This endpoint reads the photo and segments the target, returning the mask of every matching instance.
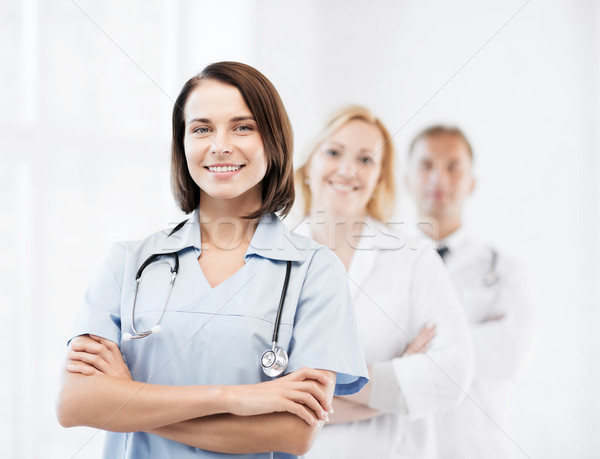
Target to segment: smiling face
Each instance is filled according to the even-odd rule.
[[[384,139],[380,130],[375,125],[356,119],[345,124],[319,145],[308,164],[307,173],[310,188],[312,212],[325,211],[335,216],[344,218],[364,216],[367,212],[367,206],[380,179]]]
[[[464,202],[474,189],[475,182],[472,173],[472,161],[466,144],[460,137],[450,134],[442,134],[423,138],[416,143],[411,156],[406,181],[409,190],[416,202],[420,215],[438,219],[450,217],[460,219]]]
[[[260,184],[267,170],[267,162],[262,139],[255,119],[237,88],[214,80],[207,79],[200,82],[190,94],[185,105],[185,133],[183,142],[186,160],[190,175],[200,189],[200,199],[202,203],[212,199],[223,200],[238,199],[246,208],[260,206],[262,202]]]

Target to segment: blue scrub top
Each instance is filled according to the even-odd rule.
[[[250,384],[270,380],[263,372],[260,363],[261,354],[270,347],[288,259],[293,262],[281,320],[278,342],[289,354],[287,373],[306,367],[329,370],[337,373],[336,395],[354,394],[366,384],[368,375],[356,328],[344,265],[331,250],[305,237],[291,233],[275,214],[262,215],[245,256],[245,266],[213,289],[207,282],[198,262],[201,238],[197,209],[182,228],[170,236],[168,231],[158,232],[141,241],[118,243],[113,246],[99,274],[86,293],[84,304],[71,335],[95,334],[118,343],[134,380],[163,385],[227,385]],[[178,252],[180,267],[161,325],[161,332],[139,340],[122,341],[122,335],[131,331],[131,318],[136,272],[150,254]],[[228,455],[205,451],[143,432],[125,433],[107,432],[104,457],[109,458],[214,458]],[[144,269],[136,306],[135,325],[138,331],[151,329],[157,319],[168,290],[172,258],[165,255]],[[291,457],[281,453],[235,455],[250,459],[281,457]]]

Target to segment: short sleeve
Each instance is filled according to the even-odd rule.
[[[94,334],[120,344],[121,332],[120,303],[123,281],[126,247],[124,243],[116,243],[111,248],[97,276],[88,289],[85,295],[83,305],[71,333],[69,341],[78,336],[86,334]]]
[[[335,395],[348,395],[359,391],[368,381],[368,374],[358,335],[357,328],[350,296],[345,268],[336,255],[327,248],[319,247],[312,258],[302,287],[294,321],[294,330],[290,344],[288,372],[294,371],[304,366],[337,372]]]

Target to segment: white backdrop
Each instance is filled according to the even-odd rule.
[[[529,267],[539,298],[536,350],[516,389],[512,426],[503,426],[529,458],[593,458],[600,449],[599,300],[600,165],[597,154],[600,143],[600,4],[581,0],[478,2],[474,0],[436,1],[312,1],[296,2],[238,1],[204,2],[163,0],[118,2],[22,0],[0,4],[0,245],[2,254],[0,304],[4,324],[0,386],[0,436],[4,457],[29,458],[99,457],[103,436],[88,428],[62,429],[55,420],[54,407],[65,341],[84,292],[112,241],[138,238],[181,218],[168,190],[171,105],[184,81],[210,62],[237,59],[260,68],[277,86],[292,118],[299,150],[320,126],[326,114],[339,105],[357,101],[371,107],[389,127],[398,150],[403,154],[412,135],[429,123],[441,121],[459,124],[470,136],[475,147],[478,188],[468,207],[467,224],[520,255]],[[395,215],[402,220],[415,214],[404,198]],[[527,457],[515,449],[515,457]]]

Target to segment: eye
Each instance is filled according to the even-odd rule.
[[[455,162],[456,163],[451,163],[448,167],[448,171],[451,172],[458,172],[462,169],[461,168],[460,164]]]
[[[431,162],[427,161],[421,161],[419,165],[420,170],[424,171],[428,171],[431,170],[432,166]]]
[[[373,158],[369,156],[365,156],[360,158],[359,159],[362,164],[363,164],[367,165],[374,164]]]
[[[244,132],[242,133],[249,132],[250,132],[254,130],[254,127],[250,125],[240,125],[235,128],[238,132]]]
[[[210,133],[210,129],[208,127],[204,126],[200,126],[195,128],[191,131],[194,133],[202,135],[205,135]]]
[[[335,157],[339,156],[339,152],[337,150],[330,148],[325,150],[325,155],[328,156]]]

